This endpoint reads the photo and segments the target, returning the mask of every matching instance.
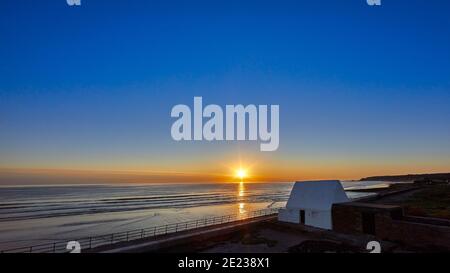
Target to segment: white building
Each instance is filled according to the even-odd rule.
[[[301,181],[295,182],[290,194],[286,207],[280,210],[278,216],[278,220],[283,222],[298,223],[325,229],[332,229],[332,219],[331,212],[332,204],[339,203],[348,202],[349,200],[339,180],[324,180],[322,181]]]

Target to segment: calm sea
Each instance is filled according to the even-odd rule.
[[[19,246],[85,237],[191,220],[214,216],[244,213],[249,211],[285,205],[292,187],[293,183],[217,183],[213,184],[157,184],[135,185],[83,185],[43,186],[6,186],[0,187],[0,249],[4,249]],[[380,187],[387,186],[385,182],[343,182],[344,188],[351,188]],[[347,192],[350,198],[360,197],[368,194]]]

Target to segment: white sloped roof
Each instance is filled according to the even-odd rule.
[[[320,181],[296,181],[292,189],[286,207],[292,209],[305,209],[330,210],[333,203],[340,203],[349,201],[349,200],[339,180],[322,180]]]

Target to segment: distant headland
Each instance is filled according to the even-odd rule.
[[[433,180],[450,181],[450,173],[435,173],[433,174],[412,174],[400,175],[378,176],[374,176],[362,178],[361,177],[360,181],[408,181],[429,180]]]

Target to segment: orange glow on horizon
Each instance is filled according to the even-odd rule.
[[[330,159],[326,161],[315,159],[288,159],[257,157],[246,154],[245,159],[232,154],[228,157],[208,161],[204,160],[194,161],[166,166],[151,164],[146,165],[124,164],[121,168],[113,166],[95,166],[73,165],[73,168],[69,168],[65,165],[49,165],[0,166],[0,185],[54,184],[69,184],[150,183],[229,183],[286,182],[302,180],[337,179],[343,180],[358,179],[368,176],[431,173],[448,173],[448,161],[442,160],[438,163],[430,161],[426,158],[419,158],[405,162],[398,160],[386,160],[381,163],[377,160]]]

